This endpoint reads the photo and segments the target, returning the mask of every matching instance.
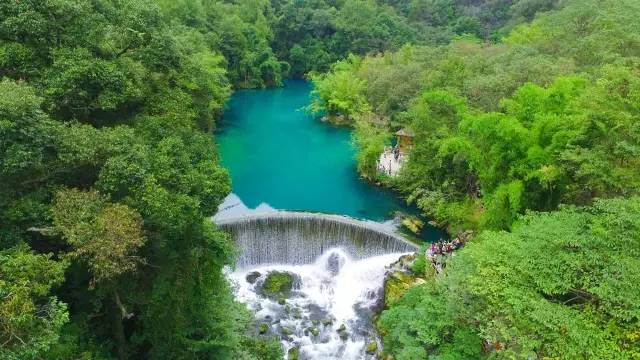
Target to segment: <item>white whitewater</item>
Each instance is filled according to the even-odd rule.
[[[396,233],[394,225],[359,220],[343,216],[302,212],[278,211],[270,208],[265,204],[256,209],[249,209],[236,197],[230,196],[213,220],[232,237],[239,250],[236,260],[236,271],[228,273],[228,277],[235,286],[237,299],[247,305],[256,315],[256,331],[262,333],[268,328],[268,333],[280,339],[285,351],[295,348],[299,350],[299,360],[350,359],[376,360],[377,352],[367,351],[367,346],[374,341],[381,350],[380,341],[373,324],[373,315],[379,311],[383,301],[383,287],[385,268],[404,254],[417,250],[417,246]],[[287,272],[295,276],[294,289],[286,299],[271,299],[263,295],[262,284],[271,271]]]
[[[267,324],[270,332],[279,336],[286,351],[294,347],[299,348],[299,359],[376,359],[375,354],[367,353],[367,345],[374,340],[381,349],[378,337],[373,326],[373,314],[381,306],[385,267],[399,258],[404,253],[392,253],[359,259],[352,258],[348,253],[340,248],[332,248],[321,254],[313,263],[304,265],[254,265],[228,274],[231,281],[235,285],[237,298],[255,312],[258,325]],[[260,295],[260,288],[267,274],[277,270],[295,274],[296,278],[293,294],[283,302],[272,300]],[[247,279],[248,274],[258,275],[254,272],[261,273],[252,285]]]

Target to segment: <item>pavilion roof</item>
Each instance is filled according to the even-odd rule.
[[[395,133],[395,135],[400,136],[410,137],[414,137],[416,135],[411,130],[406,128],[402,128]]]

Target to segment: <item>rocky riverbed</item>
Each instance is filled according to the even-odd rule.
[[[351,259],[342,249],[329,249],[311,265],[267,265],[237,271],[228,275],[236,287],[236,297],[256,313],[256,332],[262,336],[275,336],[279,338],[287,354],[287,359],[343,359],[347,360],[376,359],[381,349],[381,344],[374,325],[374,318],[383,308],[383,282],[387,266],[404,255],[400,252],[358,260]]]

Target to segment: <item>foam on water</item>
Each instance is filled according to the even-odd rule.
[[[300,359],[375,359],[375,355],[366,353],[366,345],[372,341],[379,343],[379,339],[373,327],[372,317],[381,305],[385,267],[399,258],[404,253],[393,253],[355,260],[347,252],[340,248],[333,248],[326,251],[311,264],[303,265],[261,265],[251,268],[245,268],[228,274],[231,281],[235,285],[237,298],[255,312],[258,324],[263,323],[268,324],[270,331],[280,337],[282,343],[286,350],[297,346],[300,350]],[[296,278],[293,294],[283,304],[262,295],[260,289],[267,275],[270,271],[284,271],[293,274]],[[260,275],[252,285],[247,280],[247,274],[259,271]],[[346,331],[338,330],[344,325]]]

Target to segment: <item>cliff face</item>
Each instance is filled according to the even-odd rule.
[[[399,260],[389,266],[385,277],[384,288],[384,308],[387,309],[394,305],[411,287],[424,283],[426,278],[434,275],[435,271],[433,267],[426,268],[425,271],[419,271],[422,269],[416,269],[415,264],[421,262],[420,257],[424,258],[423,254],[414,253],[409,255],[402,256]]]

